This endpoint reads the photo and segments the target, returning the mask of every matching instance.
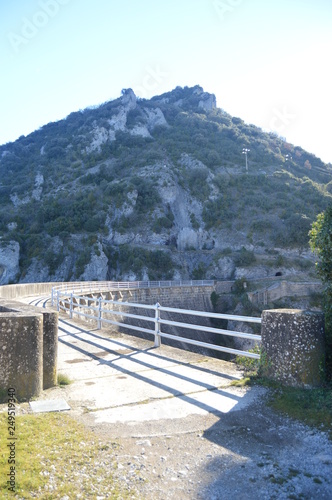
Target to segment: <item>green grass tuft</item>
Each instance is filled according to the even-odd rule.
[[[66,375],[61,373],[59,373],[57,377],[57,381],[58,385],[63,386],[68,385],[72,383],[71,379]]]

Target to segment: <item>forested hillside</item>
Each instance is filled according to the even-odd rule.
[[[313,155],[273,134],[268,134],[217,107],[214,96],[198,86],[179,88],[148,100],[137,98],[131,89],[124,90],[121,97],[97,107],[73,113],[63,120],[48,124],[28,136],[0,147],[0,284],[11,282],[87,279],[133,279],[208,278],[231,279],[243,276],[264,277],[276,273],[314,275],[314,259],[308,246],[308,232],[318,213],[326,209],[332,198],[332,168]],[[248,171],[243,148],[251,150],[247,153]]]

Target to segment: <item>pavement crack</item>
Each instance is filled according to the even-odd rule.
[[[180,392],[176,393],[163,397],[149,398],[139,401],[126,403],[122,404],[112,405],[104,407],[92,408],[85,407],[85,412],[92,413],[120,408],[140,406],[140,405],[144,405],[156,402],[159,402],[171,399],[192,396],[197,394],[201,394],[205,392],[210,392],[217,391],[220,389],[226,389],[232,386],[228,384],[226,385],[222,385],[215,387],[206,388],[199,390],[184,392],[186,393]]]

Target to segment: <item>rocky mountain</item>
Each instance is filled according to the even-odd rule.
[[[314,275],[314,258],[308,248],[308,231],[313,220],[332,201],[332,167],[313,155],[275,135],[266,133],[217,107],[215,96],[196,86],[177,89],[149,100],[137,98],[131,89],[123,90],[120,98],[69,115],[66,119],[47,125],[27,136],[0,147],[0,283],[46,281],[205,278],[231,279],[245,277],[265,277],[276,273]],[[243,152],[247,148],[248,171]]]

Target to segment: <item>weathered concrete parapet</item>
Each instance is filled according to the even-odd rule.
[[[33,306],[10,300],[0,299],[0,388],[5,389],[14,386],[18,399],[27,399],[38,396],[42,390],[56,385],[57,379],[58,313],[48,309],[40,309]]]
[[[324,314],[305,310],[277,309],[263,311],[262,316],[261,334],[262,336],[263,368],[268,376],[273,379],[278,380],[287,385],[304,387],[317,386],[322,382],[324,361],[325,345]]]
[[[27,399],[37,396],[41,393],[43,386],[43,319],[42,315],[31,312],[22,312],[11,309],[3,310],[6,308],[0,307],[0,389],[15,388],[15,394],[20,399]]]
[[[58,344],[58,313],[48,309],[42,309],[43,321],[43,388],[44,390],[57,385],[57,366]]]

